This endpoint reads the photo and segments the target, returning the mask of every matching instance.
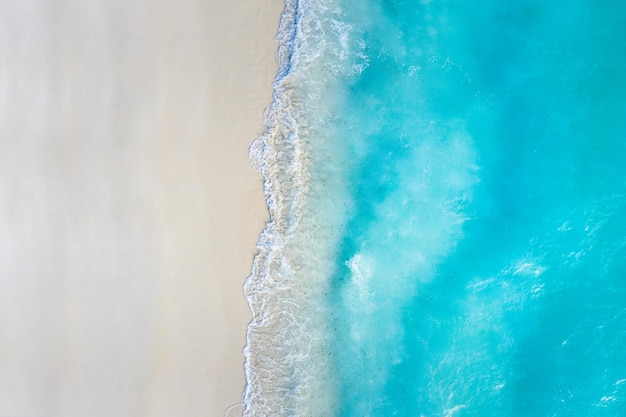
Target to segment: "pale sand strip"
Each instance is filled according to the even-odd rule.
[[[72,0],[0,0],[0,416],[62,417],[221,416],[229,405],[240,400],[244,382],[242,349],[249,312],[240,288],[250,269],[255,242],[266,216],[259,177],[249,166],[246,147],[262,130],[262,110],[269,102],[275,69],[273,40],[282,6],[282,0]]]

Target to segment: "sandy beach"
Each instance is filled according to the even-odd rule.
[[[255,251],[255,242],[267,216],[259,175],[250,167],[246,148],[263,130],[262,111],[271,99],[271,84],[276,70],[274,37],[283,1],[279,0],[193,1],[102,0],[90,1],[0,0],[0,416],[64,417],[103,416],[221,416],[230,405],[239,402],[244,385],[242,350],[249,313],[242,291]]]

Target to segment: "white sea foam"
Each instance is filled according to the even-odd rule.
[[[273,101],[265,112],[267,132],[250,147],[250,156],[253,164],[264,177],[264,187],[270,218],[257,243],[258,253],[254,260],[251,274],[243,288],[252,313],[252,320],[248,325],[246,346],[244,350],[246,383],[244,394],[244,416],[285,416],[332,415],[335,402],[326,327],[327,319],[325,297],[332,266],[334,243],[341,234],[341,216],[346,209],[340,183],[322,170],[312,170],[310,165],[323,164],[325,159],[340,151],[334,141],[325,139],[333,129],[328,127],[339,77],[349,76],[353,71],[349,63],[357,60],[349,25],[340,22],[332,0],[309,2],[305,0],[287,0],[277,35],[279,69],[274,85]],[[311,201],[316,203],[315,209],[309,207]]]

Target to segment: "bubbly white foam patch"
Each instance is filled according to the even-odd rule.
[[[371,286],[370,281],[372,277],[372,271],[373,267],[371,259],[364,259],[361,254],[356,254],[346,263],[350,270],[353,283],[356,286],[358,295],[362,303],[373,294],[370,289]]]
[[[527,276],[538,277],[546,271],[547,267],[539,265],[534,262],[530,261],[523,260],[516,263],[512,268],[512,272],[514,275]]]

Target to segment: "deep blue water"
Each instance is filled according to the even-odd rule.
[[[281,70],[275,83],[275,100],[267,111],[268,132],[252,147],[252,156],[265,178],[271,221],[259,241],[259,252],[245,290],[255,317],[248,328],[246,416],[485,416],[626,416],[626,42],[626,5],[609,1],[491,1],[313,0],[287,2],[279,33]]]

